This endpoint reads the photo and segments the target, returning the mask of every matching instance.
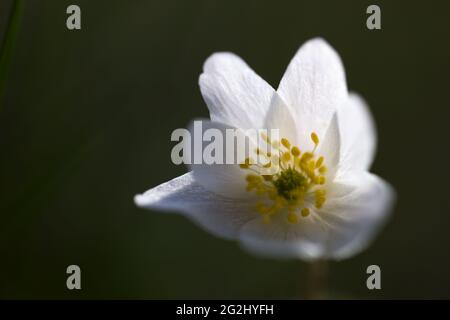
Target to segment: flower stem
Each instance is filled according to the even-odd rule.
[[[325,260],[318,260],[311,262],[308,266],[305,295],[305,299],[324,299],[326,296],[326,292],[328,273],[328,262]]]
[[[22,9],[22,0],[15,0],[11,6],[11,8],[8,23],[3,39],[0,49],[0,108],[1,106],[1,101],[3,97],[6,87],[7,78],[12,56],[14,46],[17,35],[18,34],[21,17]]]

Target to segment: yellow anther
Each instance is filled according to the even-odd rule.
[[[321,185],[325,184],[326,180],[325,176],[320,176],[319,179],[319,181],[318,181],[320,185]]]
[[[263,179],[266,181],[272,181],[272,177],[274,176],[271,175],[262,175]]]
[[[300,154],[300,150],[299,148],[294,146],[291,150],[291,152],[294,157],[298,157]]]
[[[291,159],[291,154],[287,152],[286,152],[282,154],[281,160],[284,162],[289,162]]]
[[[322,174],[325,174],[327,171],[327,167],[325,166],[323,166],[319,168],[319,172]]]
[[[311,138],[315,145],[317,146],[319,143],[319,139],[316,133],[314,132],[311,133]]]
[[[298,223],[298,219],[296,214],[291,212],[290,212],[287,217],[288,221],[293,224],[294,224]]]
[[[315,204],[316,208],[321,208],[325,202],[326,201],[325,190],[323,190],[319,189],[321,190],[316,190],[315,195]]]
[[[310,152],[307,152],[303,153],[303,154],[301,158],[301,161],[305,161],[305,162],[312,158],[313,158],[314,155]]]
[[[321,189],[315,191],[315,196],[318,197],[325,197],[325,190]]]
[[[290,149],[291,144],[290,143],[286,138],[282,138],[281,140],[281,144],[288,149]]]
[[[308,169],[312,172],[313,172],[315,168],[315,164],[314,160],[310,160],[308,163]]]
[[[240,165],[239,163],[240,168],[244,169],[248,169],[249,167],[249,165],[245,163],[241,163]]]
[[[305,217],[309,216],[310,212],[309,208],[304,208],[301,210],[301,214],[304,218]]]
[[[319,158],[316,163],[316,168],[317,168],[321,167],[322,163],[323,165],[324,157],[322,156],[320,157]]]

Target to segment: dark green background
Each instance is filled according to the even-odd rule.
[[[186,168],[170,163],[171,130],[186,126],[192,118],[209,115],[196,84],[204,61],[212,52],[227,50],[239,54],[263,77],[276,87],[290,59],[304,40],[321,35],[330,42],[342,56],[346,69],[349,88],[362,94],[371,105],[379,129],[379,147],[373,171],[391,182],[398,192],[398,200],[391,220],[370,249],[351,259],[331,264],[330,287],[333,295],[341,297],[390,298],[450,298],[450,204],[448,192],[450,178],[448,144],[450,49],[448,41],[450,28],[449,5],[442,1],[414,3],[407,1],[280,1],[205,0],[61,1],[26,1],[10,71],[6,93],[0,102],[0,298],[298,298],[304,284],[305,265],[298,261],[279,261],[254,257],[241,250],[237,244],[212,237],[181,216],[156,213],[139,209],[133,203],[133,195],[186,172]],[[66,6],[77,3],[82,9],[82,31],[68,31],[65,25]],[[382,8],[382,31],[368,31],[365,25],[367,5],[377,3]],[[365,270],[369,264],[379,264],[382,270],[382,291],[367,291]],[[82,291],[66,290],[66,266],[77,263],[82,269]],[[11,1],[0,0],[0,37],[4,34]]]

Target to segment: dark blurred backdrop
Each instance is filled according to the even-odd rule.
[[[186,172],[186,168],[170,163],[170,133],[176,128],[184,127],[195,117],[209,116],[197,84],[204,60],[215,51],[232,51],[240,55],[264,78],[276,87],[290,59],[301,44],[310,37],[323,36],[342,55],[346,69],[349,88],[362,94],[371,106],[378,125],[379,147],[373,171],[391,182],[398,192],[398,201],[392,218],[374,244],[365,252],[351,259],[331,264],[330,286],[333,297],[352,298],[450,298],[450,203],[448,194],[450,177],[448,143],[450,48],[448,40],[450,28],[449,3],[444,1],[414,3],[407,1],[292,1],[192,0],[74,1],[24,0],[22,17],[5,93],[0,102],[0,298],[297,298],[303,288],[306,266],[299,261],[280,261],[254,257],[241,250],[237,244],[212,237],[181,216],[163,214],[138,209],[133,202],[133,195]],[[374,292],[366,289],[366,266],[377,263],[382,268],[382,290]],[[82,269],[82,291],[66,290],[66,266],[77,263]],[[367,5],[376,3],[382,9],[382,30],[370,31],[365,27]],[[82,13],[82,30],[69,32],[65,25],[68,4],[80,5]],[[0,0],[0,37],[4,36],[12,0]]]

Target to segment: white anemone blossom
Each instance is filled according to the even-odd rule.
[[[210,112],[210,121],[203,122],[203,127],[224,130],[231,128],[244,130],[252,128],[280,129],[281,141],[271,141],[269,137],[263,136],[264,140],[274,148],[275,152],[260,151],[268,161],[265,166],[277,166],[280,170],[274,175],[261,175],[257,164],[251,163],[248,158],[236,165],[196,164],[191,166],[191,171],[134,197],[136,204],[144,208],[183,213],[197,224],[217,236],[237,240],[247,249],[258,254],[280,257],[292,257],[306,260],[321,259],[344,259],[356,254],[368,246],[388,216],[394,197],[394,191],[388,183],[368,171],[373,161],[377,140],[375,126],[368,107],[361,97],[347,90],[344,68],[339,56],[329,44],[321,39],[312,39],[304,44],[293,57],[276,91],[241,59],[232,53],[214,53],[205,63],[199,81],[201,92]]]

